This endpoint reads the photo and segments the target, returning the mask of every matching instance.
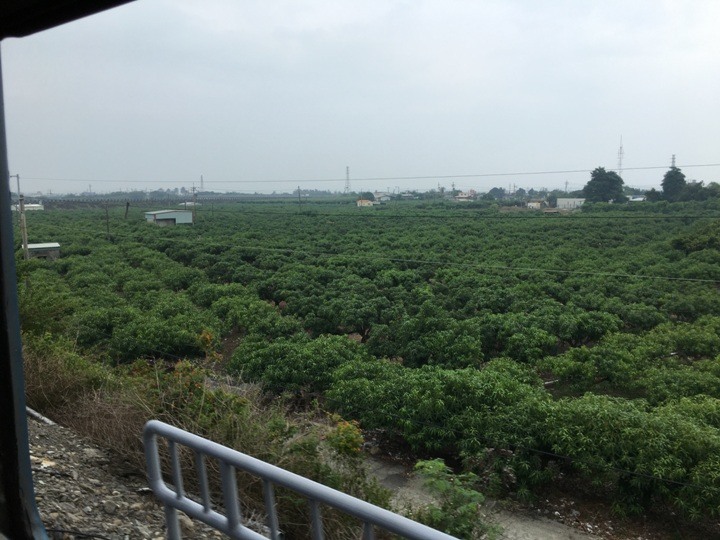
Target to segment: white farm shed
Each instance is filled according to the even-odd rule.
[[[585,198],[557,198],[556,208],[564,210],[570,210],[578,208],[585,202]]]
[[[29,258],[41,258],[51,260],[55,260],[60,257],[60,243],[41,243],[29,244],[27,245]]]
[[[24,204],[24,210],[27,211],[39,211],[44,210],[44,205],[42,204],[28,203]],[[11,210],[14,211],[19,211],[19,204],[16,204],[11,206]]]
[[[186,210],[159,210],[157,211],[145,212],[145,218],[148,223],[153,223],[159,226],[172,226],[178,224],[193,224],[193,212]]]

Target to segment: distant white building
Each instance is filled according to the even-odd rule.
[[[60,257],[60,243],[36,243],[34,244],[28,244],[28,255],[32,258],[42,258],[50,260],[55,260]]]
[[[44,210],[44,206],[43,204],[39,204],[25,203],[24,206],[25,211],[39,211]],[[19,206],[20,205],[16,204],[11,206],[11,210],[14,211],[19,211]]]
[[[391,196],[389,193],[383,192],[374,192],[373,194],[374,198],[374,202],[385,203],[383,202],[388,202],[391,200]]]
[[[585,201],[585,198],[557,198],[556,208],[563,210],[569,210],[576,209],[582,206]]]
[[[467,192],[461,192],[454,196],[454,200],[458,202],[468,202],[473,200],[476,198],[476,194],[477,193],[472,190],[471,190]]]
[[[357,203],[357,207],[372,207],[374,202],[368,199],[358,199],[356,205]]]
[[[191,201],[188,201],[181,203],[177,206],[186,207],[197,207],[201,206],[201,203]]]
[[[543,205],[543,201],[534,200],[533,201],[529,201],[527,204],[527,208],[529,209],[540,210]]]
[[[158,211],[145,212],[145,218],[148,223],[153,223],[159,226],[173,226],[179,224],[193,224],[193,215],[192,211],[184,210],[160,210]]]

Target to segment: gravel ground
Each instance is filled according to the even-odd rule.
[[[94,538],[114,540],[165,539],[163,510],[147,487],[144,476],[113,454],[76,435],[70,430],[58,425],[49,425],[28,417],[31,459],[37,505],[50,538],[54,540],[68,540]],[[488,510],[492,519],[503,527],[502,538],[510,540],[550,539],[567,540],[589,540],[595,537],[547,519],[519,516],[509,512]],[[404,466],[375,460],[370,471],[396,492],[396,500],[417,504],[427,500],[419,480],[408,475]],[[221,534],[181,515],[184,538],[201,539],[224,538]]]
[[[30,451],[37,505],[51,540],[69,540],[94,538],[110,540],[165,539],[164,515],[162,508],[148,489],[144,474],[112,452],[99,447],[60,425],[49,425],[28,416]],[[627,540],[720,538],[720,524],[689,531],[686,527],[674,528],[621,522],[609,517],[608,511],[595,511],[588,505],[564,497],[555,497],[527,508],[504,509],[498,504],[489,503],[485,510],[486,518],[502,527],[501,540],[591,540],[598,539]],[[396,503],[421,504],[429,500],[419,480],[410,474],[408,467],[400,463],[375,457],[368,460],[368,468],[384,485],[394,491]],[[182,515],[180,519],[184,538],[199,540],[225,538],[222,534]]]
[[[162,508],[148,490],[144,476],[109,452],[100,448],[59,425],[49,425],[28,417],[31,462],[37,505],[49,536],[53,540],[68,540],[94,538],[113,540],[158,539],[165,538],[164,516]],[[184,538],[210,539],[224,537],[219,532],[205,527],[183,515],[180,519]]]

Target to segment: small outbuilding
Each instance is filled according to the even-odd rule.
[[[159,210],[157,211],[145,212],[145,218],[148,223],[153,223],[159,226],[173,226],[179,224],[193,224],[193,212],[186,210]]]
[[[454,200],[457,202],[469,202],[473,201],[476,197],[476,193],[472,190],[471,190],[467,192],[461,192],[454,196]]]
[[[30,258],[41,258],[49,260],[57,260],[60,256],[60,244],[55,242],[51,243],[44,243],[28,244],[28,254]]]
[[[41,204],[31,203],[28,203],[24,204],[24,210],[27,211],[40,211],[44,210],[44,205],[40,203]],[[15,204],[11,206],[11,210],[14,211],[18,211],[20,210],[20,206],[19,204]]]
[[[585,200],[584,198],[557,198],[556,208],[563,210],[572,210],[581,207]]]
[[[358,199],[356,205],[357,203],[357,207],[372,207],[374,203],[371,200],[367,199]]]

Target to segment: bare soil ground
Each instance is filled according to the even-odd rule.
[[[153,496],[147,492],[144,474],[109,450],[101,448],[60,426],[49,426],[29,418],[31,460],[35,481],[36,500],[43,520],[53,540],[67,540],[92,537],[119,540],[164,538],[164,522],[162,509]],[[521,505],[495,501],[487,502],[484,517],[502,527],[501,540],[589,540],[596,539],[619,540],[667,540],[720,539],[720,522],[707,522],[691,526],[682,523],[670,514],[624,519],[614,517],[607,503],[590,497],[578,497],[577,491],[564,486],[556,486],[544,493],[532,504]],[[387,487],[394,491],[394,501],[397,506],[423,504],[431,501],[420,480],[412,474],[407,460],[378,456],[368,458],[367,468]],[[185,538],[218,538],[222,535],[182,516],[181,520]]]
[[[613,514],[609,504],[597,498],[582,495],[575,490],[569,492],[567,486],[555,486],[543,492],[533,504],[522,504],[504,501],[488,501],[485,506],[485,519],[500,526],[502,530],[500,538],[504,540],[590,540],[594,539],[617,540],[700,540],[720,539],[720,523],[711,521],[695,524],[684,523],[671,513],[622,519]],[[386,487],[394,491],[393,503],[400,509],[404,506],[430,503],[433,499],[425,490],[420,479],[414,475],[406,460],[378,456],[367,459],[368,470]]]

